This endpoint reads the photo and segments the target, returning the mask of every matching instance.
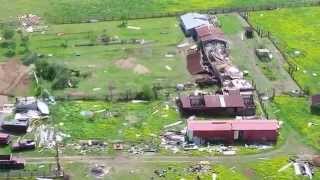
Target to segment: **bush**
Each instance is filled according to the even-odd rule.
[[[7,57],[11,57],[15,56],[16,53],[15,52],[13,49],[9,49],[3,54]]]
[[[7,48],[14,49],[16,48],[16,43],[13,41],[5,41],[1,43],[1,47],[3,48]]]
[[[4,39],[8,40],[13,38],[14,37],[15,31],[14,30],[9,28],[5,28],[2,32],[2,37],[3,35]]]
[[[35,64],[38,59],[38,57],[36,53],[32,52],[33,53],[30,53],[25,56],[21,59],[23,64],[26,65]]]
[[[142,87],[142,91],[137,95],[137,98],[144,100],[151,100],[155,99],[155,96],[152,89],[149,85],[145,85]]]

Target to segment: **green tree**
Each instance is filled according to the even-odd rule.
[[[12,29],[8,27],[7,27],[3,29],[2,34],[3,38],[7,40],[9,40],[13,38],[15,34],[15,31]]]

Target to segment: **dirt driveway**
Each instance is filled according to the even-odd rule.
[[[299,90],[299,88],[284,68],[285,60],[281,54],[267,38],[262,39],[256,35],[254,39],[247,39],[243,37],[243,31],[237,34],[226,35],[229,41],[231,50],[232,62],[238,66],[241,70],[245,70],[249,71],[249,78],[253,79],[256,84],[258,89],[262,92],[275,88],[277,94],[280,94],[284,92],[288,92],[294,90]],[[265,74],[259,66],[259,62],[261,65],[261,61],[257,57],[254,50],[260,46],[262,44],[271,51],[274,58],[270,61],[273,61],[271,66],[269,70],[276,78],[276,80],[270,80]],[[232,14],[239,19],[243,27],[249,26],[245,20],[237,14]]]

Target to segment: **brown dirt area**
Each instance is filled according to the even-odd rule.
[[[127,70],[133,70],[135,73],[140,74],[146,74],[150,73],[150,70],[146,67],[140,64],[138,64],[136,63],[136,59],[134,58],[126,58],[128,59],[123,59],[117,60],[114,64],[119,68]]]
[[[0,94],[5,95],[23,95],[27,93],[28,92],[28,88],[31,82],[29,75],[29,69],[28,67],[23,65],[19,60],[13,59],[11,59],[6,62],[1,64],[0,65]]]

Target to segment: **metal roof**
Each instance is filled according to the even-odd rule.
[[[209,23],[209,19],[208,15],[196,13],[189,13],[182,15],[180,18],[181,22],[185,29],[187,31],[200,26],[203,25],[208,25]]]
[[[238,108],[245,107],[244,101],[240,94],[234,95],[236,94],[228,95],[221,95],[218,94],[214,95],[208,95],[198,96],[199,98],[203,98],[204,102],[204,107],[211,108]],[[180,99],[183,108],[190,108],[192,107],[190,101],[190,96],[181,96]]]
[[[253,131],[260,130],[277,130],[280,128],[279,124],[277,120],[213,120],[203,121],[197,120],[187,121],[187,126],[188,130],[197,131],[226,131],[235,130],[233,131],[242,130],[249,130]]]
[[[207,25],[203,25],[195,29],[198,36],[199,40],[203,42],[213,40],[217,40],[221,41],[226,42],[223,31],[219,28],[218,28],[211,24]]]
[[[196,52],[192,53],[191,53],[187,55],[187,68],[190,74],[194,75],[197,74],[205,73],[206,71],[203,67],[201,63],[201,55],[199,51]]]

